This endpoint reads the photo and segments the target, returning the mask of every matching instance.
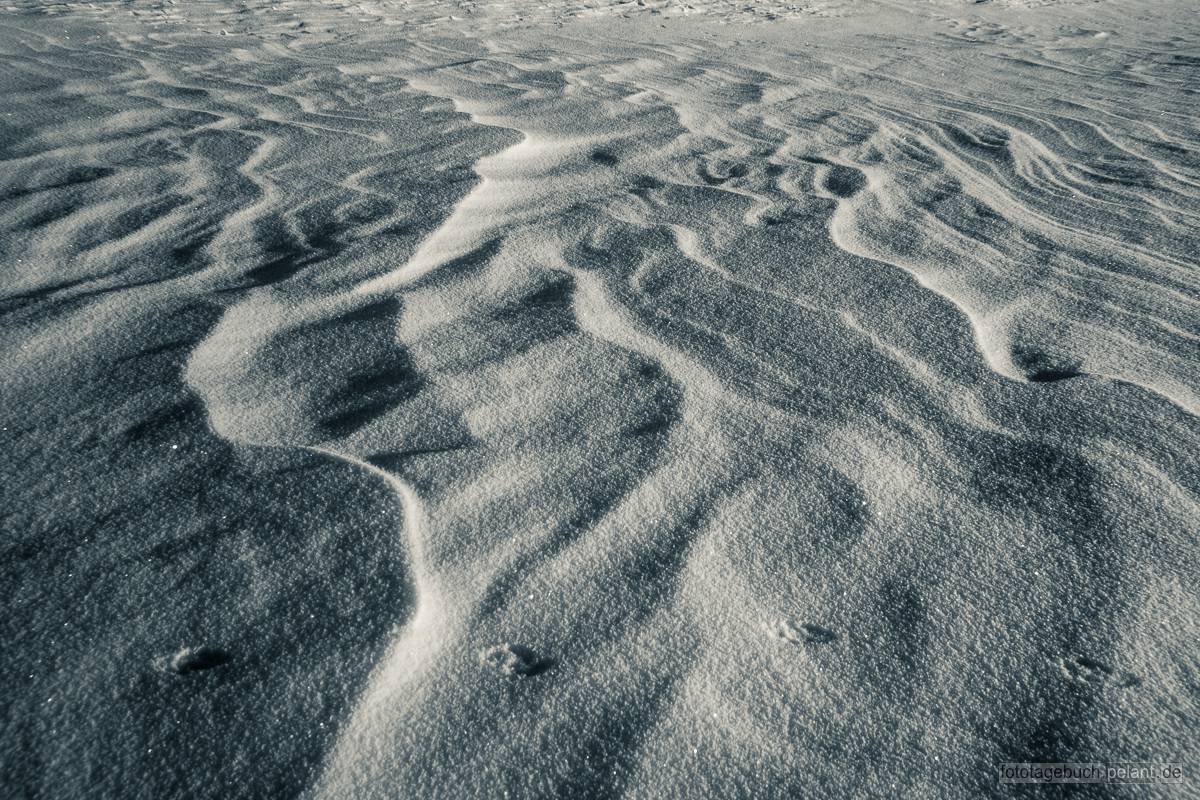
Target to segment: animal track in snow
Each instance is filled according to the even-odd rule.
[[[1100,687],[1111,683],[1118,688],[1132,688],[1141,685],[1141,679],[1131,673],[1117,670],[1106,664],[1084,656],[1069,657],[1058,660],[1058,667],[1064,678],[1073,683]]]
[[[839,637],[834,631],[814,624],[804,623],[798,625],[788,620],[781,620],[769,627],[771,634],[789,643],[797,645],[829,644],[835,642]]]
[[[485,648],[480,654],[481,664],[498,672],[505,677],[514,678],[535,676],[546,670],[553,663],[549,660],[542,658],[525,646],[507,643],[502,643]]]
[[[160,658],[156,663],[160,670],[181,675],[212,669],[228,663],[231,659],[230,653],[220,648],[208,646],[186,647],[169,657]]]

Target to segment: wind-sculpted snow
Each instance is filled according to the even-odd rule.
[[[5,692],[4,781],[31,796],[596,797],[985,796],[1002,761],[1195,761],[1200,714],[1196,537],[1200,518],[1200,110],[1196,23],[1176,5],[1056,4],[1023,14],[950,2],[916,6],[801,5],[649,2],[644,4],[144,3],[12,6],[0,31],[6,110],[0,121],[4,373],[6,668],[26,682]]]

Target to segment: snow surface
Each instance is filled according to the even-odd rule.
[[[736,2],[721,0],[19,2],[0,9],[0,402],[4,719],[0,783],[12,797],[629,798],[1046,796],[995,781],[1001,761],[1200,761],[1200,18],[1191,2]],[[1184,785],[1078,787],[1084,796],[1194,797],[1196,777]]]

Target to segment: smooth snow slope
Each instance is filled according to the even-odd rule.
[[[995,782],[999,761],[1200,761],[1200,574],[1200,22],[1187,3],[644,2],[154,2],[15,3],[0,11],[0,312],[4,727],[0,780],[16,797],[974,797],[1034,794]],[[1076,787],[1083,796],[1193,796],[1196,777],[1184,785]]]

